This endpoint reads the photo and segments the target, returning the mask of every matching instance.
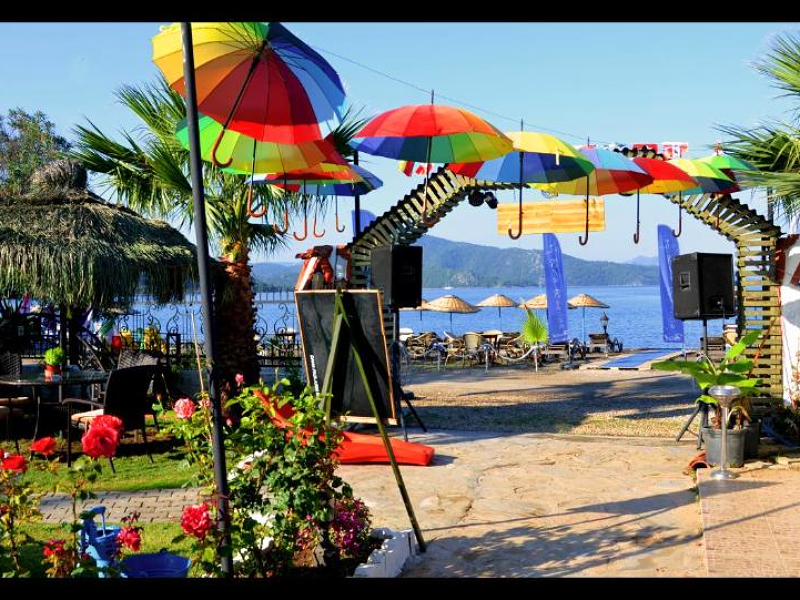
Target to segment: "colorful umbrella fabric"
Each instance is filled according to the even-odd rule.
[[[348,163],[339,155],[330,139],[309,141],[296,144],[288,144],[258,141],[253,138],[237,132],[223,129],[222,124],[206,115],[201,115],[198,122],[199,128],[201,153],[202,159],[212,163],[212,153],[217,140],[216,157],[219,162],[226,165],[226,170],[239,173],[266,173],[290,171],[312,167],[324,163],[335,165],[340,168]],[[182,119],[177,126],[176,137],[185,149],[189,147],[186,119]]]
[[[532,186],[550,193],[574,195],[607,195],[632,191],[648,184],[652,183],[653,179],[647,172],[632,161],[620,153],[609,150],[597,148],[583,148],[579,151],[595,168],[587,176],[562,182],[543,184],[532,184]]]
[[[673,164],[663,160],[653,159],[641,157],[637,157],[632,159],[634,163],[650,175],[653,179],[653,182],[636,190],[641,193],[664,194],[676,193],[688,190],[698,186],[698,182],[685,172]]]
[[[322,139],[320,124],[340,119],[345,94],[341,81],[334,70],[319,54],[277,22],[215,22],[217,23],[191,23],[194,51],[198,110],[233,130],[259,140],[290,144]],[[153,59],[173,89],[184,95],[182,39],[180,25],[176,22],[153,37]]]
[[[716,168],[721,170],[744,171],[757,171],[758,169],[748,162],[728,154],[714,154],[709,156],[703,157],[697,160],[707,163]]]
[[[512,142],[492,125],[467,110],[443,105],[427,104],[405,106],[382,113],[366,124],[354,137],[362,139],[351,144],[357,150],[394,159],[428,163],[473,162],[484,161],[504,155],[512,150]]]
[[[448,163],[447,168],[456,173],[479,180],[508,183],[543,183],[567,181],[584,176],[594,170],[594,165],[574,147],[560,139],[545,133],[520,131],[504,133],[512,142],[512,151],[501,157],[479,163]],[[522,160],[522,181],[520,181],[520,156]]]
[[[709,193],[729,193],[731,186],[735,184],[728,176],[718,169],[706,162],[705,161],[680,158],[667,161],[671,164],[679,168],[685,172],[698,182],[699,186],[682,192],[686,194]]]
[[[254,175],[252,181],[257,184],[262,183],[275,185],[280,184],[294,185],[299,184],[324,185],[334,183],[361,183],[363,180],[360,174],[350,165],[340,166],[338,170],[332,171],[326,166],[317,165],[316,167],[276,173]]]
[[[350,165],[350,167],[361,177],[362,181],[342,182],[337,181],[323,182],[318,182],[307,188],[307,192],[312,195],[319,196],[347,196],[364,195],[382,186],[383,181],[366,169],[357,165]],[[275,183],[280,187],[285,187],[293,191],[297,191],[298,187],[298,183],[290,183],[285,186],[281,180],[281,183]]]

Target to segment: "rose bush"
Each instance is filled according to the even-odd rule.
[[[174,408],[175,413],[178,419],[190,419],[195,411],[195,404],[191,399],[187,398],[181,398],[175,403]]]

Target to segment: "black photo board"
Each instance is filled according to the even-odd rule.
[[[384,423],[397,426],[395,405],[383,319],[381,299],[378,290],[351,290],[342,292],[342,299],[346,314],[354,330],[352,334],[358,343],[367,377],[371,382],[376,407]],[[330,352],[333,330],[335,290],[310,290],[294,292],[303,350],[304,365],[309,384],[318,394],[322,387]],[[339,360],[333,378],[331,414],[344,421],[359,422],[376,422],[348,340],[343,340],[347,356]]]

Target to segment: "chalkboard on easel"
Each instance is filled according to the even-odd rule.
[[[396,426],[395,402],[383,321],[381,298],[378,290],[352,290],[342,292],[342,301],[353,329],[352,335],[357,338],[368,379],[375,395],[376,407],[384,422]],[[318,394],[321,390],[330,352],[333,331],[335,290],[309,290],[295,292],[295,298],[302,344],[304,365],[309,384]],[[376,422],[367,397],[364,383],[359,374],[352,350],[348,350],[346,360],[340,360],[333,375],[331,414],[344,421],[359,422]]]

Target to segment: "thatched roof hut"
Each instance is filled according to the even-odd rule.
[[[110,204],[86,188],[86,171],[76,161],[62,160],[48,165],[33,176],[30,192],[20,197],[0,199],[0,296],[30,294],[34,297],[60,305],[103,308],[131,303],[140,286],[158,302],[165,303],[182,298],[186,284],[196,272],[195,248],[180,232],[163,221],[144,218],[124,207]]]

